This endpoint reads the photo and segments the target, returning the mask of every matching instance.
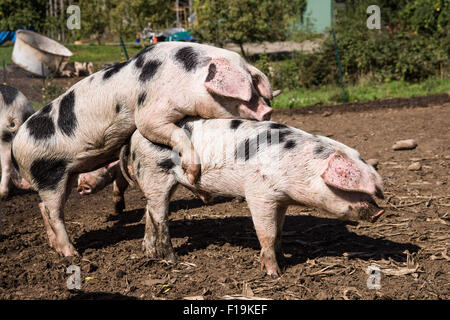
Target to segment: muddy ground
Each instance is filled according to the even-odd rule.
[[[199,297],[205,299],[225,299],[236,296],[276,299],[450,299],[450,293],[450,187],[450,99],[445,95],[421,99],[386,101],[372,103],[274,112],[274,120],[340,141],[359,150],[364,159],[379,159],[378,170],[384,179],[386,199],[378,202],[388,212],[375,224],[338,221],[323,211],[300,206],[292,207],[287,212],[283,242],[285,261],[281,263],[283,275],[276,279],[268,278],[259,269],[259,246],[246,203],[220,197],[211,205],[205,205],[182,187],[178,189],[171,202],[170,231],[178,260],[176,264],[148,260],[141,250],[144,228],[143,217],[145,200],[141,192],[134,187],[126,192],[127,209],[122,216],[113,217],[112,186],[95,195],[83,198],[74,191],[66,206],[65,214],[67,229],[82,258],[61,258],[48,247],[36,193],[15,192],[5,201],[0,203],[0,299],[182,299],[188,297]],[[81,290],[68,290],[66,269],[71,265],[81,266]],[[380,289],[368,289],[367,282],[370,275],[366,272],[369,266],[381,268]],[[392,151],[395,140],[414,138],[418,143],[417,149],[406,151]],[[406,168],[413,162],[420,162],[422,167],[419,171],[410,171]],[[16,85],[24,87],[34,85],[30,82]]]

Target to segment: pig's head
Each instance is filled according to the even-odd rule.
[[[235,65],[225,58],[216,58],[210,60],[205,77],[204,85],[212,97],[208,103],[208,107],[212,105],[223,109],[228,116],[249,119],[254,119],[260,121],[269,120],[273,111],[270,105],[270,100],[280,92],[272,92],[270,84],[266,75],[256,68],[248,64],[240,65]]]
[[[101,190],[109,184],[113,182],[116,176],[116,170],[118,170],[119,162],[120,161],[116,161],[109,164],[94,171],[86,173],[83,173],[78,176],[78,182],[77,191],[82,195],[88,195],[93,194]]]
[[[382,179],[372,166],[368,165],[359,155],[344,153],[340,151],[336,151],[327,158],[319,161],[324,161],[325,169],[322,173],[318,172],[320,179],[315,179],[312,188],[316,195],[315,199],[318,203],[315,204],[336,215],[341,219],[346,220],[363,220],[374,222],[385,212],[374,201],[373,196],[383,199],[384,197],[383,192]]]

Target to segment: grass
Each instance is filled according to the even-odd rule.
[[[120,45],[75,45],[69,44],[65,46],[74,53],[70,61],[87,62],[93,62],[96,67],[101,67],[106,62],[114,62],[122,60],[126,60]],[[13,43],[8,43],[8,44],[0,46],[0,68],[4,60],[6,64],[12,64],[11,56],[13,49]],[[140,51],[142,47],[133,45],[135,46],[127,46],[127,51],[130,58]]]
[[[371,83],[364,85],[357,85],[345,87],[350,102],[354,102],[358,101],[362,102],[374,100],[396,98],[409,98],[421,96],[426,96],[431,94],[450,93],[450,79],[446,78],[431,78],[419,83],[410,83],[402,81],[394,81],[387,83],[380,84],[376,83]],[[308,89],[302,88],[285,92],[275,98],[272,104],[274,108],[282,108],[299,107],[322,104],[338,104],[343,102],[342,90],[340,86],[326,86],[316,89]]]

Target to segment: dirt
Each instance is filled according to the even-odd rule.
[[[259,298],[280,299],[450,299],[450,293],[450,232],[450,194],[449,190],[450,156],[450,102],[448,96],[417,99],[280,111],[274,113],[274,120],[300,128],[308,132],[330,137],[357,149],[365,159],[379,159],[378,169],[384,180],[386,199],[378,202],[387,212],[376,224],[341,221],[320,210],[301,206],[290,207],[287,214],[283,242],[285,258],[281,265],[282,277],[272,279],[259,270],[259,246],[246,203],[220,197],[210,205],[205,205],[185,189],[179,188],[172,198],[170,210],[170,232],[178,260],[175,264],[147,259],[140,248],[144,233],[143,213],[146,199],[136,187],[126,192],[127,209],[122,216],[113,217],[112,186],[95,195],[83,198],[74,191],[66,204],[65,217],[67,229],[82,258],[61,258],[49,247],[38,205],[38,194],[15,191],[0,207],[0,299],[180,299],[199,295],[206,299],[223,299],[242,294]],[[71,264],[81,267],[81,290],[67,289],[67,269]],[[413,150],[393,152],[392,147],[396,140],[414,138],[419,145]],[[369,289],[367,284],[374,275],[366,273],[369,266],[381,268],[380,289]],[[413,162],[421,162],[422,168],[418,172],[406,169]]]

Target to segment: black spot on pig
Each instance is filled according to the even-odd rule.
[[[141,165],[140,161],[138,162],[137,171],[137,176],[140,177],[140,173]]]
[[[121,108],[120,104],[116,104],[115,108],[115,112],[118,113],[120,113]]]
[[[7,105],[9,105],[13,103],[17,96],[19,92],[17,89],[9,86],[4,85],[0,85],[0,94],[2,95],[4,103]]]
[[[285,142],[285,140],[287,136],[292,134],[292,131],[288,130],[280,130],[278,134],[279,136],[279,143],[281,143]],[[273,133],[271,134],[275,134],[277,133]]]
[[[242,124],[242,120],[240,120],[234,119],[236,120],[232,120],[230,124],[230,129],[236,130],[234,129],[236,129]]]
[[[135,62],[135,66],[140,69],[141,68],[143,67],[145,60],[145,56],[143,55],[139,55],[136,60]]]
[[[272,122],[274,123],[272,123],[268,126],[272,129],[285,129],[289,127],[283,124]]]
[[[152,45],[144,49],[136,55],[131,59],[135,61],[135,66],[138,68],[142,68],[144,64],[145,60],[145,57],[147,53],[152,51],[156,46],[157,45]]]
[[[140,73],[139,79],[141,82],[145,82],[152,79],[158,70],[162,63],[161,61],[155,60],[151,60],[144,64],[142,68],[141,75]]]
[[[63,97],[60,103],[59,113],[58,120],[58,125],[60,129],[64,134],[68,136],[72,136],[77,126],[77,119],[74,112],[75,100],[75,95],[73,90]]]
[[[26,126],[30,134],[34,139],[39,140],[45,140],[51,138],[55,133],[55,126],[52,119],[49,114],[52,108],[51,102],[29,118],[26,123]]]
[[[327,159],[335,150],[332,148],[323,144],[317,144],[314,148],[313,150],[313,154],[315,158],[323,159]]]
[[[142,106],[144,103],[146,99],[147,95],[147,93],[145,92],[141,92],[143,93],[139,94],[138,99],[138,106]]]
[[[295,148],[296,144],[297,143],[293,140],[289,140],[285,143],[284,148],[288,150]]]
[[[176,60],[182,64],[185,70],[189,72],[196,69],[197,67],[200,63],[200,58],[198,52],[196,52],[191,46],[187,46],[182,48],[181,48],[176,52],[175,56]]]
[[[2,140],[3,142],[8,143],[12,141],[13,136],[11,132],[7,131],[3,131],[1,138],[1,142]]]
[[[65,160],[49,159],[37,159],[32,162],[30,169],[30,173],[34,181],[37,185],[39,190],[55,190],[58,184],[62,179],[66,172],[67,164]]]
[[[175,165],[173,161],[169,158],[157,163],[157,165],[161,168],[166,171],[168,171],[174,167]]]
[[[22,116],[22,123],[24,123],[32,114],[33,116],[33,112],[29,111],[27,111],[23,113]]]
[[[134,150],[132,153],[132,161],[134,162],[136,158],[136,154]]]
[[[123,68],[131,61],[129,59],[128,61],[116,64],[112,66],[105,69],[105,73],[103,75],[103,80],[106,80],[113,76],[113,75],[117,73]]]
[[[13,165],[16,170],[19,170],[19,167],[17,161],[14,156],[13,150],[13,146],[11,143],[11,161]]]
[[[205,82],[207,82],[211,81],[215,77],[217,70],[216,64],[212,63],[209,65],[207,79],[206,77]]]

